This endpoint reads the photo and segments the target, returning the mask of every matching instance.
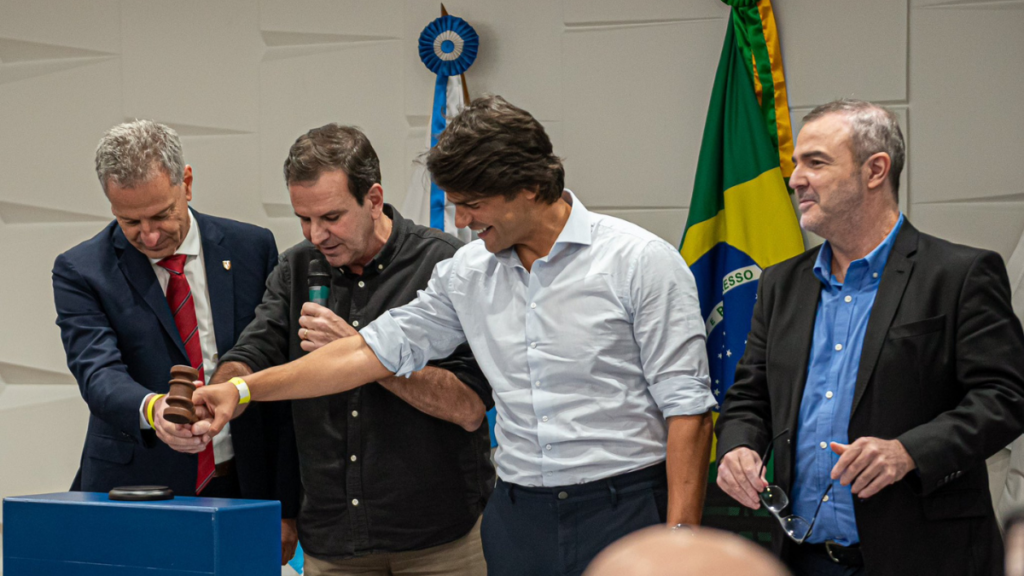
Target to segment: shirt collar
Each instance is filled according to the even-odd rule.
[[[189,217],[189,230],[181,244],[174,253],[175,255],[182,254],[189,256],[199,256],[201,249],[201,239],[198,225],[193,213],[189,207],[188,211]],[[150,262],[154,265],[164,259],[160,258],[155,259],[149,258]]]
[[[374,274],[390,264],[400,250],[407,234],[410,224],[392,205],[385,203],[383,207],[383,212],[392,222],[392,228],[386,243],[364,268],[364,275],[369,271]],[[344,266],[344,270],[348,271],[348,267]]]
[[[569,218],[556,240],[553,247],[562,244],[572,244],[591,245],[592,239],[589,212],[580,200],[569,190],[565,189],[563,193],[563,198],[571,207]]]
[[[901,211],[897,222],[886,238],[865,257],[851,262],[845,280],[843,284],[853,287],[860,287],[868,283],[878,284],[898,234],[904,221],[904,216]],[[832,249],[829,242],[825,241],[818,255],[813,268],[813,273],[824,285],[830,286],[834,283],[831,271]]]
[[[538,260],[542,261],[561,251],[565,246],[573,244],[590,245],[592,241],[589,212],[578,198],[569,190],[565,188],[561,198],[568,203],[571,208],[569,217],[555,241],[548,255]],[[523,267],[514,246],[494,254],[495,258],[503,264],[513,267]]]

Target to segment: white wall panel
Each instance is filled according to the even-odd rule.
[[[5,175],[0,191],[0,200],[44,208],[50,208],[105,217],[110,213],[95,175],[93,157],[98,141],[106,129],[123,120],[120,93],[120,67],[117,58],[0,85],[0,164]]]
[[[1016,3],[1017,9],[996,9],[981,5],[971,9],[917,8],[911,12],[911,86],[916,138],[910,150],[915,161],[910,165],[916,191],[914,203],[999,196],[1024,192],[1024,164],[1021,160],[1024,149],[1024,110],[1020,103],[1024,70],[1024,3]]]
[[[563,38],[565,66],[563,84],[566,103],[564,111],[562,152],[573,184],[596,205],[608,207],[686,207],[689,203],[704,122],[727,21],[723,19],[651,25],[580,28],[569,29]]]
[[[0,0],[0,38],[22,39],[27,41],[113,53],[119,53],[121,46],[120,0],[92,0],[85,2],[78,0],[48,0],[44,1]]]
[[[657,235],[675,247],[679,247],[688,214],[688,209],[623,209],[595,210],[619,218],[638,225]]]
[[[776,0],[773,4],[780,36],[791,106],[809,106],[843,96],[876,101],[901,102],[907,98],[907,0],[810,0],[794,1]]]
[[[152,2],[148,0],[124,0],[122,7],[122,47],[124,111],[126,118],[159,118],[163,121],[246,132],[254,131],[258,128],[259,88],[258,74],[262,46],[256,0],[241,0]]]
[[[992,250],[1001,254],[1005,260],[1009,258],[1024,231],[1024,201],[1012,202],[988,202],[956,201],[947,203],[925,204],[915,205],[913,222],[921,231],[932,234],[953,242]]]
[[[722,2],[687,1],[671,0],[650,0],[643,2],[627,2],[580,0],[567,0],[563,1],[564,22],[568,25],[587,25],[638,22],[646,22],[703,19],[710,18],[723,18],[729,14],[729,7]]]
[[[381,160],[382,177],[387,197],[400,206],[407,186],[405,139],[408,129],[403,112],[401,65],[401,41],[371,43],[352,43],[337,51],[332,47],[323,53],[263,62],[261,69],[261,142],[260,165],[262,198],[264,202],[289,203],[281,168],[290,147],[296,138],[310,129],[331,122],[360,126],[367,135]]]

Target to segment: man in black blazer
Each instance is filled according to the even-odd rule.
[[[299,491],[297,460],[294,445],[278,445],[278,438],[292,436],[289,403],[268,403],[232,423],[230,438],[222,441],[193,437],[190,427],[179,427],[162,419],[171,366],[186,363],[211,375],[221,354],[227,352],[250,321],[263,296],[265,282],[279,258],[272,232],[252,225],[204,215],[190,209],[192,169],[184,163],[178,135],[168,127],[148,121],[137,121],[113,127],[100,142],[96,157],[97,172],[116,219],[94,237],[58,256],[52,269],[56,311],[68,363],[91,413],[79,471],[71,489],[102,493],[123,485],[168,485],[177,495],[276,499],[282,502],[284,556],[290,557],[297,538],[294,527]]]
[[[826,244],[764,271],[746,348],[717,424],[718,485],[740,503],[755,509],[766,505],[780,516],[797,515],[813,525],[808,537],[801,521],[788,520],[791,537],[777,531],[774,546],[796,574],[945,575],[1001,574],[1002,544],[989,497],[985,459],[1017,437],[1024,427],[1024,335],[1011,307],[1005,265],[996,253],[953,244],[917,231],[898,210],[897,195],[905,148],[894,114],[869,103],[843,100],[820,106],[807,116],[795,150],[796,169],[789,182],[798,197],[802,227],[825,238]],[[767,488],[761,457],[774,437],[774,486]]]

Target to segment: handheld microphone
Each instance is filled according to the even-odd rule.
[[[327,306],[329,294],[330,276],[325,267],[324,263],[318,259],[313,259],[309,261],[307,278],[309,293],[309,301],[323,306]]]

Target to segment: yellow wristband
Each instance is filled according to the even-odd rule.
[[[250,403],[251,397],[247,383],[240,377],[234,377],[229,380],[230,383],[235,385],[239,394],[239,405]]]
[[[155,428],[153,410],[156,402],[162,397],[167,396],[164,394],[157,394],[151,398],[147,405],[146,413],[147,417],[147,421],[151,428]]]

